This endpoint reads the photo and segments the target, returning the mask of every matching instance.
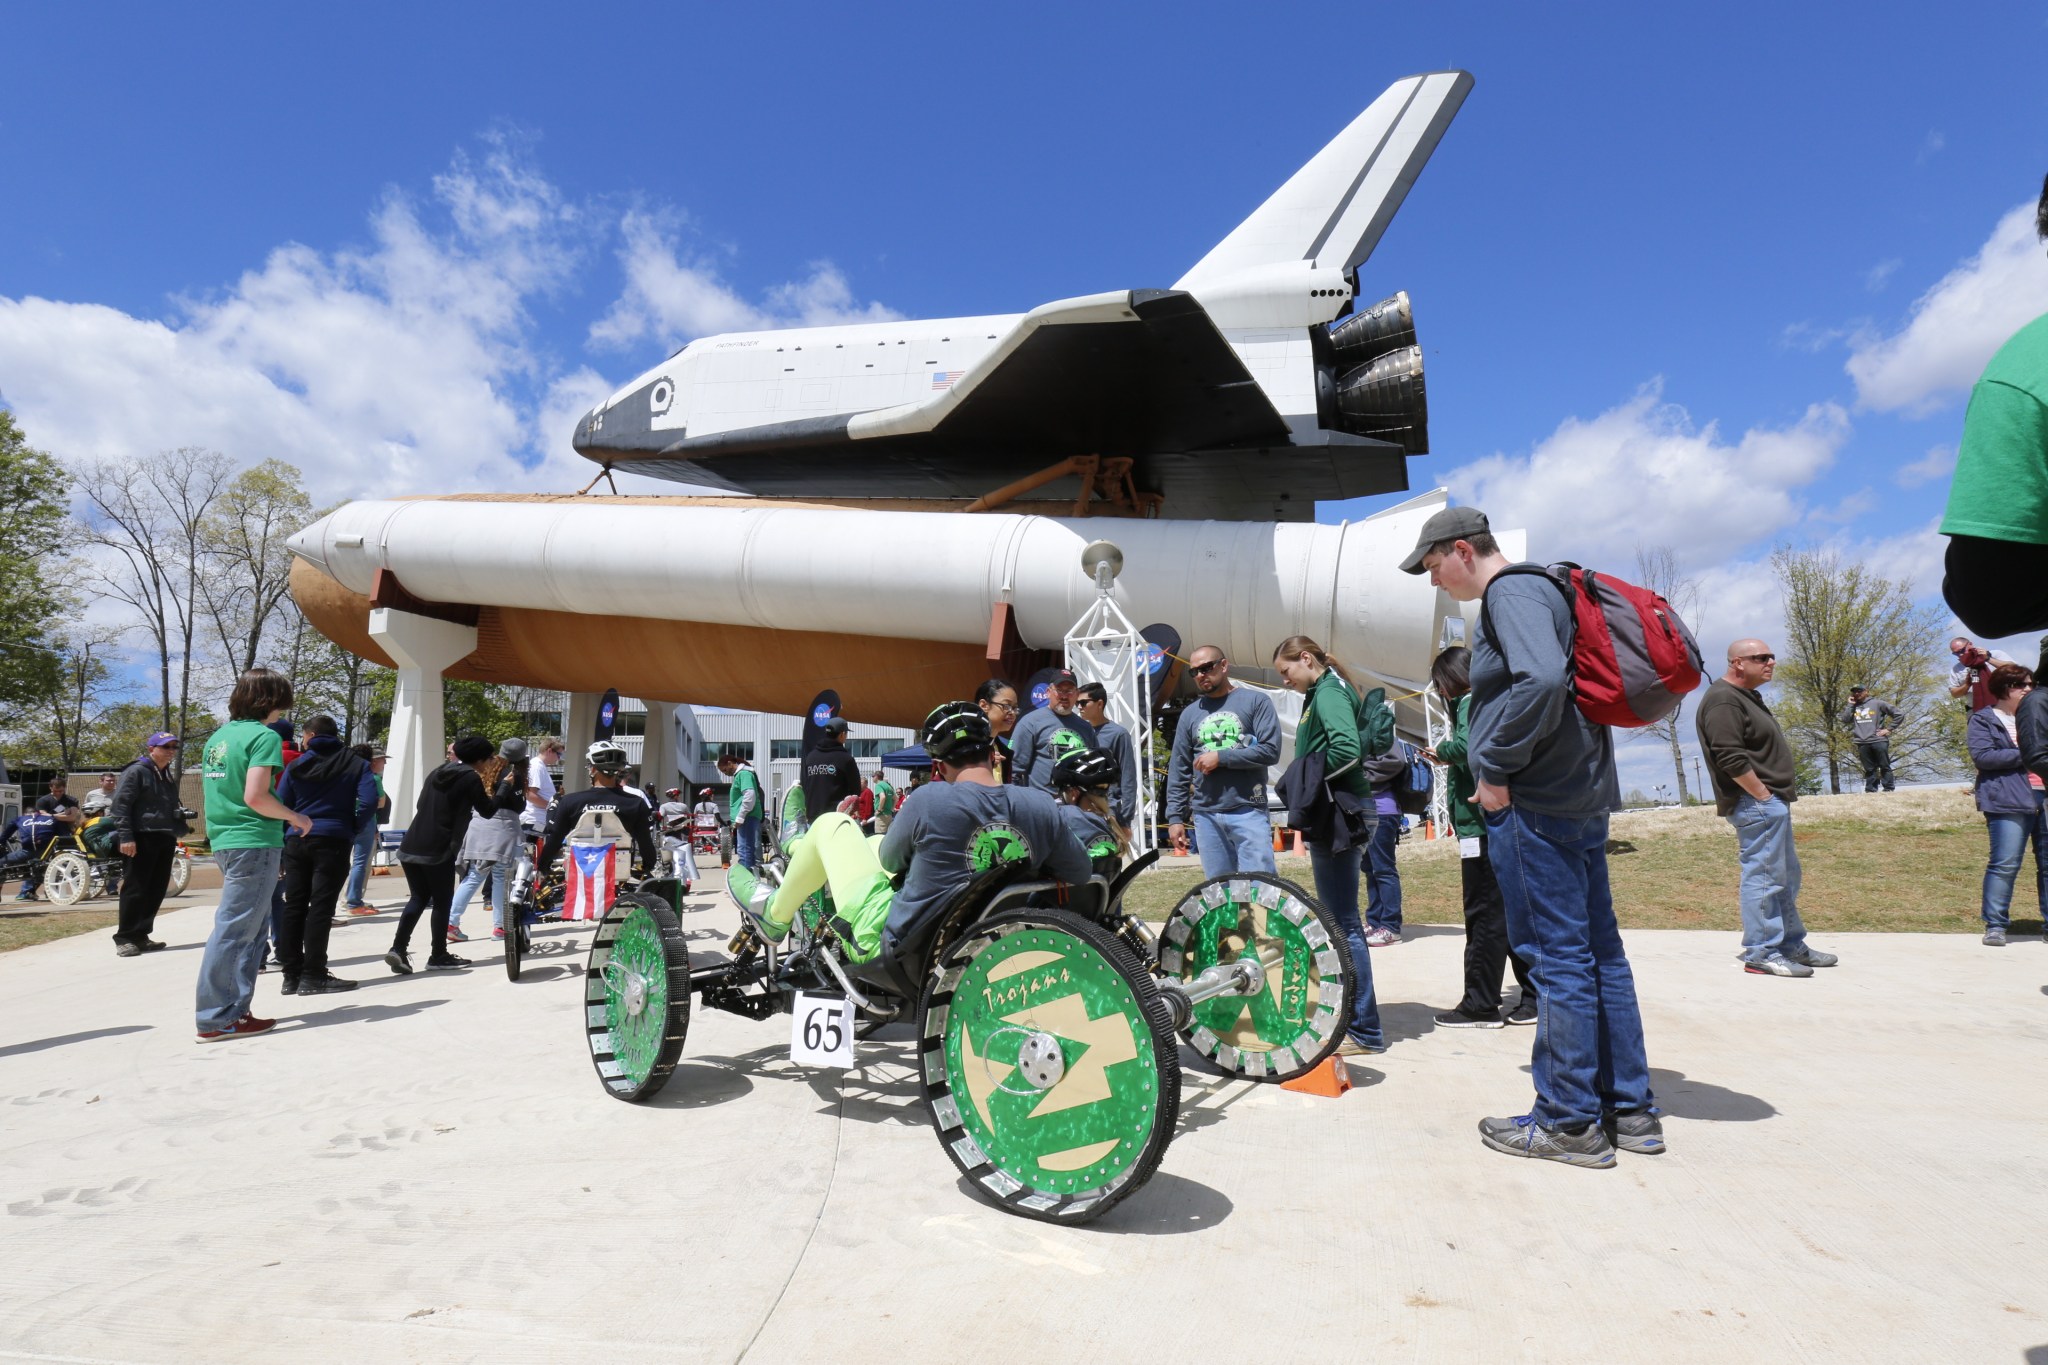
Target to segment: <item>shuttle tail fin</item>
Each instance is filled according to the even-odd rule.
[[[1348,272],[1369,256],[1472,87],[1474,77],[1460,70],[1407,77],[1387,90],[1177,282],[1175,288],[1201,293],[1203,286],[1252,269],[1305,259],[1317,268]]]

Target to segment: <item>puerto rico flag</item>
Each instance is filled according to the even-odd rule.
[[[563,902],[562,918],[569,921],[602,919],[609,909],[616,894],[616,846],[610,843],[571,843],[565,845],[569,856],[565,862],[566,884]]]

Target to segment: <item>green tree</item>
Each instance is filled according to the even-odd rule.
[[[6,605],[0,612],[0,702],[16,708],[31,708],[50,693],[58,670],[48,650],[49,638],[66,605],[58,572],[66,529],[70,481],[63,467],[50,455],[30,447],[10,411],[0,407],[0,601]]]
[[[235,476],[234,466],[223,454],[185,447],[150,460],[89,466],[80,484],[88,500],[81,519],[86,539],[106,551],[112,563],[93,586],[103,598],[124,604],[136,612],[158,653],[161,728],[180,734],[191,734],[191,698],[196,644],[203,634],[204,580],[214,569],[208,529],[216,501]]]
[[[495,741],[528,733],[525,716],[517,707],[513,688],[465,680],[447,679],[444,683],[444,728],[449,741],[465,733],[477,733]],[[388,735],[395,694],[395,671],[375,667],[366,693],[364,737],[374,742],[384,742]]]
[[[1909,580],[1888,578],[1859,562],[1845,561],[1836,551],[1780,548],[1771,559],[1783,592],[1786,639],[1777,646],[1780,657],[1776,678],[1784,697],[1775,711],[1800,755],[1810,757],[1830,792],[1840,793],[1842,768],[1856,765],[1851,728],[1844,717],[1850,686],[1861,683],[1898,708],[1904,717],[1890,735],[1893,765],[1901,777],[1952,775],[1955,766],[1954,749],[1942,739],[1938,724],[1943,679],[1933,664],[1941,642],[1942,613],[1915,604]]]
[[[285,541],[315,518],[298,468],[273,458],[236,474],[207,505],[199,526],[208,571],[199,578],[198,589],[203,609],[230,674],[236,675],[258,664],[265,636],[287,605],[291,556]]]

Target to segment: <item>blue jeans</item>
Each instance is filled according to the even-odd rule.
[[[1742,959],[1757,963],[1777,954],[1796,954],[1805,944],[1806,934],[1797,904],[1803,874],[1794,843],[1789,805],[1776,797],[1761,802],[1744,792],[1728,819],[1737,833],[1741,871],[1740,902],[1743,925]]]
[[[1368,907],[1366,920],[1368,928],[1384,929],[1398,935],[1402,928],[1402,887],[1396,864],[1396,850],[1402,827],[1400,815],[1380,812],[1368,853]]]
[[[343,897],[343,906],[352,907],[366,903],[363,899],[374,853],[378,844],[379,828],[373,823],[360,833],[352,843],[351,866]]]
[[[1488,856],[1500,886],[1512,948],[1526,960],[1539,992],[1539,1016],[1531,1055],[1536,1094],[1534,1117],[1543,1125],[1574,1127],[1600,1119],[1602,1112],[1646,1109],[1653,1101],[1637,994],[1613,909],[1606,857],[1608,815],[1565,817],[1526,811],[1512,805],[1484,815]]]
[[[228,1028],[250,1012],[280,867],[281,848],[216,850],[214,856],[224,879],[214,925],[204,950],[198,977],[195,1020],[199,1031],[218,1031]]]
[[[734,854],[736,862],[751,871],[758,871],[760,867],[760,819],[756,816],[734,826]]]
[[[460,918],[474,894],[488,881],[493,909],[493,929],[502,929],[515,862],[474,861],[454,894],[448,919],[451,926],[459,926]]]
[[[1270,817],[1263,811],[1248,810],[1228,813],[1195,813],[1191,820],[1199,833],[1196,850],[1200,858],[1205,878],[1235,872],[1276,873],[1276,862],[1272,846],[1273,832]]]
[[[1338,853],[1326,844],[1310,841],[1308,845],[1316,896],[1337,920],[1353,962],[1356,978],[1356,990],[1351,1017],[1347,1022],[1347,1035],[1351,1040],[1374,1047],[1384,1047],[1384,1038],[1373,983],[1370,955],[1360,920],[1358,901],[1362,845]]]
[[[2016,880],[2029,843],[2033,846],[2036,869],[2037,891],[2044,918],[2048,920],[2048,855],[2048,818],[2038,804],[2033,815],[1986,814],[1990,840],[1990,855],[1983,882],[1981,915],[1987,928],[2006,929]]]

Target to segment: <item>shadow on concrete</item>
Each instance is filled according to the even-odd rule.
[[[2048,1365],[2048,1344],[2025,1349],[2022,1359],[2026,1365]]]
[[[1382,1001],[1379,1006],[1384,1040],[1390,1045],[1396,1042],[1413,1040],[1433,1031],[1435,1008],[1416,1002],[1389,1003]]]
[[[557,961],[536,967],[522,965],[518,982],[509,984],[520,985],[569,977],[580,978],[584,972],[581,962]],[[495,963],[502,972],[502,957]]]
[[[1146,1184],[1096,1221],[1080,1227],[1082,1234],[1104,1234],[1124,1236],[1161,1236],[1200,1232],[1219,1225],[1235,1211],[1232,1201],[1219,1190],[1182,1176],[1160,1170]],[[965,1191],[969,1189],[965,1179],[958,1182]]]
[[[150,1030],[153,1026],[141,1025],[126,1025],[99,1029],[49,1037],[0,1047],[0,1058],[37,1052],[101,1038],[117,1036]]]
[[[448,1003],[447,999],[430,999],[387,1005],[369,1004],[353,1005],[316,1014],[300,1015],[291,1020],[280,1020],[280,1032],[339,1024],[376,1023],[412,1016],[426,1009]]]
[[[679,1063],[661,1092],[648,1102],[646,1107],[664,1109],[691,1109],[711,1107],[744,1097],[752,1091],[753,1083],[749,1076],[734,1067],[695,1062]]]
[[[1688,1078],[1682,1073],[1652,1067],[1650,1074],[1657,1107],[1669,1116],[1708,1121],[1750,1122],[1768,1119],[1779,1114],[1774,1106],[1761,1098]]]
[[[1463,925],[1404,924],[1401,935],[1403,940],[1439,936],[1462,936],[1466,933]]]

